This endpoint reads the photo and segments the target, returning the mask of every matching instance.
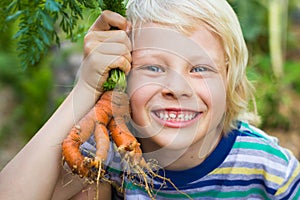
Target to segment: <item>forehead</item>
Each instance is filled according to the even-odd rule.
[[[185,35],[179,32],[174,29],[153,23],[144,24],[141,28],[134,29],[132,33],[132,38],[133,52],[136,55],[146,56],[147,52],[166,52],[180,57],[186,60],[192,64],[198,64],[199,60],[204,59],[207,61],[209,60],[213,65],[221,65],[224,61],[224,51],[220,41],[218,37],[207,29],[205,25],[200,25],[189,35]]]

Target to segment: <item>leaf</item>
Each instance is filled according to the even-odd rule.
[[[38,38],[34,38],[35,43],[38,48],[39,51],[43,51],[45,47],[42,41]]]
[[[103,0],[103,6],[101,7],[103,11],[104,10],[110,10],[118,13],[122,15],[123,16],[125,16],[126,12],[126,8],[123,0]]]
[[[51,12],[58,12],[60,11],[62,6],[57,2],[53,0],[46,0],[45,7],[45,9]]]
[[[43,27],[49,31],[53,31],[54,29],[54,24],[53,20],[49,15],[49,14],[44,11],[40,9],[39,11],[40,17],[41,15],[41,20]]]
[[[87,8],[97,8],[97,7],[99,3],[96,1],[92,1],[88,0],[90,1],[82,1],[82,4]]]
[[[21,29],[13,36],[13,39],[16,39],[20,37],[24,34],[28,32],[29,31],[29,27],[25,27]]]
[[[15,9],[15,8],[17,5],[18,1],[12,1],[6,8],[6,12],[8,13]]]
[[[22,13],[23,15],[23,10],[20,10],[18,11],[12,15],[8,16],[5,21],[6,22],[10,22],[16,20]]]
[[[76,41],[80,34],[85,31],[79,23],[79,20],[83,19],[83,13],[85,8],[91,8],[99,11],[99,6],[102,0],[24,0],[3,0],[0,4],[5,6],[0,7],[0,20],[1,29],[13,20],[17,20],[18,28],[17,33],[12,38],[18,40],[17,49],[19,55],[22,68],[26,68],[32,65],[36,65],[46,54],[46,52],[52,44],[52,42],[60,45],[59,33],[61,32],[66,33],[67,37],[65,37],[73,42]]]
[[[43,28],[39,27],[38,28],[38,32],[41,37],[43,41],[46,45],[50,46],[51,44],[52,39],[48,32],[46,32]]]
[[[114,89],[121,91],[125,91],[127,86],[125,73],[119,69],[112,69],[109,74],[109,78],[107,80],[103,85],[104,92],[105,91],[106,91]]]

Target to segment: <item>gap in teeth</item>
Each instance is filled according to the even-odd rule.
[[[170,120],[177,121],[186,121],[191,120],[195,117],[197,113],[193,112],[194,113],[188,112],[172,112],[162,111],[160,112],[156,112],[156,115],[161,119],[166,121]]]

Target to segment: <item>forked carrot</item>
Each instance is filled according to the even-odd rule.
[[[63,160],[66,162],[73,172],[77,174],[81,177],[89,177],[94,180],[96,175],[95,175],[92,170],[93,167],[98,168],[99,162],[105,161],[107,157],[107,153],[109,149],[110,142],[108,132],[106,127],[111,119],[112,117],[111,100],[113,91],[106,91],[101,97],[93,108],[80,120],[78,124],[73,127],[66,138],[62,144],[62,152]],[[93,134],[95,135],[96,147],[97,149],[95,158],[84,157],[81,153],[79,148],[82,143],[89,139],[89,138]]]

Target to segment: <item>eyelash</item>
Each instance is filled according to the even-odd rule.
[[[192,73],[200,73],[212,71],[212,70],[209,66],[203,65],[195,65],[197,66],[193,66],[190,71]],[[153,72],[165,72],[165,70],[162,66],[156,65],[146,65],[142,67],[142,69],[147,70]]]
[[[189,71],[193,73],[194,72],[196,73],[201,72],[211,71],[212,70],[208,67],[203,65],[199,65],[195,66]],[[202,69],[199,71],[195,71],[197,69]]]
[[[147,65],[142,67],[144,68],[142,69],[148,70],[154,72],[164,72],[165,71],[161,66],[153,65]]]

